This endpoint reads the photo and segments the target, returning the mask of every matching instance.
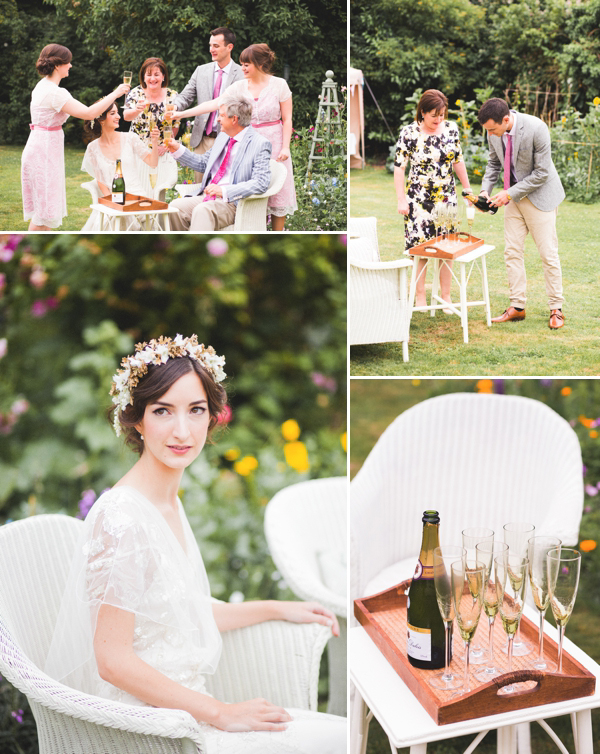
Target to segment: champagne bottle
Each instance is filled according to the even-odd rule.
[[[415,667],[429,669],[443,668],[445,664],[445,629],[438,605],[435,590],[433,555],[434,549],[439,546],[439,516],[437,511],[428,510],[423,513],[423,537],[418,563],[408,592],[407,613],[407,653],[409,661]],[[450,635],[450,649],[449,662],[452,657],[452,629]]]
[[[121,166],[121,159],[116,159],[116,170],[112,184],[112,199],[113,203],[124,205],[126,195],[124,179]]]
[[[488,203],[488,199],[484,196],[475,197],[475,196],[466,190],[462,190],[462,196],[466,198],[473,203],[475,207],[485,212],[491,212],[489,213],[494,214],[498,211],[498,207],[493,206]]]

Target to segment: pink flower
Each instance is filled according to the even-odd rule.
[[[226,424],[230,422],[233,416],[233,413],[231,408],[227,403],[223,408],[219,415],[217,420],[218,424]]]
[[[54,296],[52,297],[48,297],[45,301],[45,303],[49,310],[58,308],[59,304],[59,300],[55,297]]]
[[[43,288],[48,278],[47,273],[40,266],[36,266],[30,275],[29,279],[31,284],[37,289]]]
[[[6,355],[7,351],[7,339],[5,338],[1,338],[0,341],[0,359],[4,357]]]
[[[594,496],[598,494],[598,490],[595,486],[588,484],[589,485],[585,485],[585,492],[590,496]]]
[[[337,383],[335,379],[326,376],[319,372],[313,372],[311,375],[311,379],[316,386],[324,389],[332,393],[336,392],[337,387]]]
[[[40,318],[46,315],[48,308],[45,302],[41,300],[36,300],[33,304],[30,311],[31,311],[32,316],[36,318]]]
[[[346,234],[343,234],[338,237],[341,244],[345,246],[347,246],[347,238]]]
[[[11,411],[14,415],[18,416],[26,412],[29,408],[30,404],[26,399],[22,398],[16,400],[11,407]]]
[[[211,256],[215,257],[219,257],[224,255],[228,250],[228,243],[224,239],[220,238],[215,238],[209,240],[206,245],[208,251]]]
[[[0,273],[0,293],[6,286],[6,274],[4,273]]]

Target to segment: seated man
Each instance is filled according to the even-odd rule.
[[[269,187],[271,174],[269,162],[272,146],[258,131],[250,127],[252,112],[252,101],[242,95],[229,95],[225,93],[218,118],[222,128],[211,149],[199,157],[171,139],[168,148],[173,157],[184,165],[204,174],[200,189],[196,195],[175,200],[170,205],[179,209],[179,214],[171,216],[171,230],[213,231],[221,229],[234,223],[237,202],[247,196],[263,193]]]

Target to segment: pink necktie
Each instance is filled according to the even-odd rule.
[[[221,88],[223,73],[223,69],[219,68],[217,75],[217,79],[215,85],[213,93],[213,99],[215,99],[219,96]],[[209,136],[213,129],[213,124],[215,119],[216,111],[211,111],[206,127],[205,133]]]
[[[230,159],[231,152],[236,142],[234,138],[230,137],[226,153],[217,172],[213,177],[209,184],[218,184],[223,177],[227,168],[228,163]],[[209,195],[204,197],[203,201],[215,200],[217,198],[213,195]]]
[[[511,160],[512,160],[512,139],[511,135],[507,133],[507,141],[505,153],[504,166],[504,189],[507,190],[510,188]]]

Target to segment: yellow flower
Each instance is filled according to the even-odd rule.
[[[590,438],[594,439],[598,438],[599,434],[597,430],[593,429],[595,430],[591,430],[589,433]]]
[[[474,169],[474,173],[479,176],[481,175],[481,171],[477,169]]]
[[[345,432],[340,435],[340,442],[342,446],[344,451],[347,452],[347,432]]]
[[[577,158],[578,158],[578,152],[574,152],[574,157]]]
[[[459,106],[461,105],[461,101],[462,100],[458,99],[455,104]]]
[[[297,440],[300,435],[300,428],[295,419],[290,419],[285,421],[281,426],[282,435],[286,441],[293,441]]]
[[[562,120],[562,123],[566,123],[567,119],[564,115],[561,120]]]
[[[224,457],[228,460],[231,461],[235,461],[239,458],[241,453],[239,448],[235,447],[228,450],[224,453]]]
[[[239,474],[243,476],[247,476],[258,467],[258,462],[256,458],[252,456],[245,456],[239,460],[234,463],[234,470]]]
[[[306,446],[301,441],[296,441],[294,442],[289,442],[284,445],[284,452],[286,461],[290,467],[299,472],[309,471],[310,465]]]
[[[572,392],[572,391],[571,387],[567,386],[566,386],[561,389],[561,395],[564,396],[569,396]]]
[[[421,380],[419,379],[412,379],[411,382],[412,386],[418,386],[421,384]]]
[[[593,104],[596,106],[600,105],[600,97],[595,97],[593,100]]]
[[[580,549],[584,552],[589,552],[594,550],[597,546],[597,542],[594,540],[582,540],[579,545]]]
[[[476,384],[476,389],[478,393],[493,393],[493,381],[490,379],[481,379]]]

